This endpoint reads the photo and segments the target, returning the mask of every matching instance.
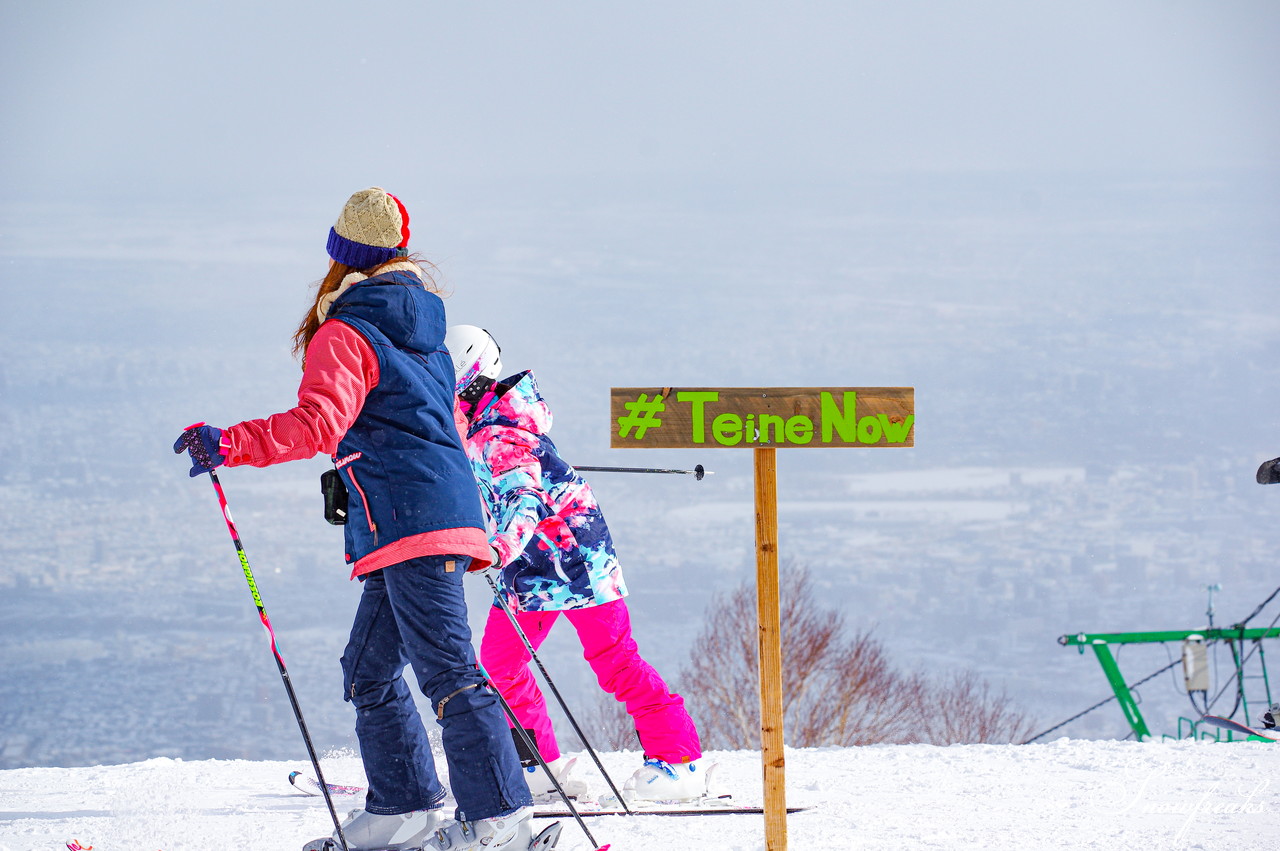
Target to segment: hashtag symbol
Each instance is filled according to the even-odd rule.
[[[661,396],[656,394],[650,400],[648,394],[640,393],[636,401],[624,403],[629,415],[618,417],[619,435],[624,438],[635,428],[635,440],[641,440],[645,432],[651,428],[659,428],[662,424],[662,420],[656,415],[665,411],[665,404]]]

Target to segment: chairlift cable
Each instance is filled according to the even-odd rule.
[[[1245,655],[1242,641],[1241,654],[1236,663],[1236,670],[1234,679],[1237,684],[1236,703],[1229,715],[1223,716],[1230,718],[1239,710],[1244,687],[1243,682],[1243,673],[1244,667],[1252,656],[1260,648],[1260,640],[1256,640],[1253,647]],[[1280,587],[1274,593],[1247,618],[1236,625],[1242,631],[1246,622],[1256,616],[1280,591]],[[1211,708],[1227,689],[1228,685],[1224,685],[1212,699],[1206,703],[1206,708]],[[1266,629],[1270,630],[1280,622],[1280,614],[1279,612]],[[1230,638],[1227,643],[1233,643]]]
[[[1116,700],[1115,694],[1099,702],[1077,714],[1033,737],[1022,742],[1021,744],[1029,744],[1070,723],[1112,701]],[[1179,659],[1156,671],[1139,681],[1128,686],[1131,690],[1143,684],[1179,664],[1181,660]]]
[[[1280,587],[1277,587],[1266,600],[1265,600],[1247,617],[1236,626],[1243,627],[1250,620],[1258,614],[1273,600],[1280,594]],[[1276,623],[1273,621],[1273,626]]]

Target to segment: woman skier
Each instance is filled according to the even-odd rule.
[[[173,450],[191,454],[193,476],[225,464],[263,466],[330,453],[351,496],[345,531],[346,558],[364,587],[342,661],[344,697],[356,707],[356,730],[368,784],[364,808],[353,812],[341,826],[349,851],[433,848],[526,850],[532,841],[531,798],[497,698],[476,669],[461,582],[466,571],[487,567],[490,557],[482,509],[455,419],[452,363],[444,347],[445,311],[429,274],[408,255],[409,217],[400,201],[377,186],[352,194],[328,236],[329,269],[295,335],[295,353],[304,357],[296,408],[220,430],[200,423],[183,431]],[[452,822],[440,810],[446,794],[438,778],[425,729],[402,674],[408,665],[436,712],[457,809]],[[307,849],[341,849],[336,836],[308,844]]]
[[[501,370],[500,349],[489,333],[473,325],[451,326],[445,340],[453,359],[459,405],[468,422],[465,445],[491,519],[491,542],[500,569],[498,587],[535,652],[562,613],[577,631],[586,658],[603,689],[626,705],[644,751],[644,763],[624,785],[624,794],[640,800],[691,800],[707,795],[708,766],[704,764],[697,730],[679,695],[673,694],[653,667],[641,658],[631,632],[625,585],[610,533],[591,488],[559,454],[548,435],[553,417],[530,370],[496,382]],[[531,657],[508,617],[495,600],[485,626],[480,651],[481,662],[563,787],[576,791],[581,784],[565,784],[574,761],[560,753],[543,697],[527,665]],[[554,787],[529,754],[524,754],[530,789],[535,796],[549,794]]]

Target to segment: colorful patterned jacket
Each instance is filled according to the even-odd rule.
[[[466,448],[490,517],[491,540],[503,563],[500,588],[520,611],[585,609],[619,599],[627,594],[608,527],[590,487],[558,453],[547,433],[552,425],[552,413],[539,392],[533,373],[526,371],[499,382],[498,393],[481,400],[471,418]]]

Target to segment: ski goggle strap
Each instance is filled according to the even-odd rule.
[[[493,386],[495,380],[486,376],[477,376],[461,390],[457,394],[460,400],[469,404],[474,404]]]

